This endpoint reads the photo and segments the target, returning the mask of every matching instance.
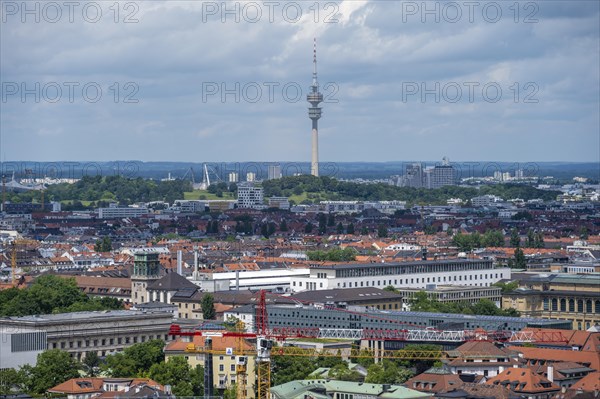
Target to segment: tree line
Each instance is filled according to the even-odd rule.
[[[39,314],[46,314],[85,311],[112,310],[123,309],[123,304],[119,299],[105,297],[101,298],[90,297],[81,291],[74,278],[62,278],[52,275],[45,275],[37,278],[30,287],[24,289],[12,288],[0,291],[0,316],[23,316]]]
[[[69,201],[78,202],[79,206],[83,207],[82,201],[94,202],[96,206],[105,206],[110,202],[117,202],[123,205],[128,205],[138,202],[163,201],[172,203],[177,199],[183,199],[184,192],[192,191],[191,182],[183,180],[159,181],[141,178],[128,178],[120,176],[108,176],[104,177],[98,176],[85,176],[73,184],[65,183],[49,185],[45,191],[46,201]],[[39,193],[30,191],[22,193],[14,194],[10,197],[10,202],[30,202],[38,199]]]
[[[474,304],[467,301],[451,302],[442,302],[434,298],[430,298],[426,292],[422,291],[416,293],[410,302],[410,311],[442,313],[479,315],[502,316],[518,317],[521,315],[514,309],[502,309],[496,306],[494,302],[488,299],[482,299]],[[393,292],[399,292],[394,286],[387,286],[385,290]]]
[[[93,377],[100,374],[104,376],[118,378],[149,378],[163,385],[171,385],[173,394],[177,396],[201,396],[203,392],[203,377],[204,371],[202,365],[192,368],[183,356],[172,357],[167,363],[163,350],[165,342],[161,340],[153,340],[142,343],[135,344],[114,355],[109,355],[102,361],[95,352],[88,352],[82,362],[76,361],[68,352],[57,349],[47,350],[38,355],[36,366],[25,365],[17,369],[0,369],[0,394],[12,394],[15,390],[35,395],[44,394],[47,390],[72,378],[77,378],[83,375]]]
[[[540,198],[545,201],[555,200],[560,192],[554,191],[540,190],[532,186],[517,184],[503,184],[484,186],[480,188],[452,186],[447,186],[436,189],[431,189],[394,186],[382,183],[370,184],[362,184],[342,181],[326,176],[317,177],[308,175],[302,175],[264,181],[263,185],[265,197],[276,196],[284,196],[289,197],[306,193],[318,193],[320,199],[335,200],[402,200],[412,204],[445,204],[449,198],[459,198],[465,201],[480,195],[494,195],[507,199],[519,198],[525,200]]]

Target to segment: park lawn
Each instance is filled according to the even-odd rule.
[[[195,190],[191,192],[184,192],[184,200],[199,200],[200,196],[204,196],[204,199],[209,200],[228,200],[235,199],[232,193],[226,192],[223,193],[223,197],[219,197],[205,190]]]
[[[87,207],[91,205],[92,202],[96,202],[94,201],[90,201],[83,200],[79,201],[82,205]],[[74,202],[74,200],[60,200],[61,204],[68,205],[66,204],[72,205]],[[110,200],[106,200],[104,201],[108,201]]]

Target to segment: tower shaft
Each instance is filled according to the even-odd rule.
[[[319,172],[318,149],[318,121],[313,119],[312,124],[312,146],[311,169],[311,175],[315,176],[319,176]]]

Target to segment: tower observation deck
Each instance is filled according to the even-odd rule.
[[[315,176],[319,176],[318,147],[318,121],[321,117],[322,113],[322,108],[318,106],[323,100],[323,96],[319,91],[319,86],[317,78],[317,68],[316,45],[316,38],[314,39],[313,58],[313,75],[312,84],[310,87],[311,90],[307,96],[307,100],[310,104],[308,111],[309,118],[312,120],[312,146],[311,169],[311,175]]]

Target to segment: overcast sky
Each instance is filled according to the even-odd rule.
[[[30,1],[26,3],[1,0],[1,160],[68,160],[219,161],[308,161],[310,157],[310,122],[305,98],[311,82],[313,37],[317,37],[319,82],[326,99],[319,124],[321,161],[362,161],[435,160],[447,156],[450,160],[545,161],[599,161],[600,148],[599,93],[600,22],[599,1],[473,2],[344,1],[340,2],[227,2],[175,1],[92,2],[54,3]]]

